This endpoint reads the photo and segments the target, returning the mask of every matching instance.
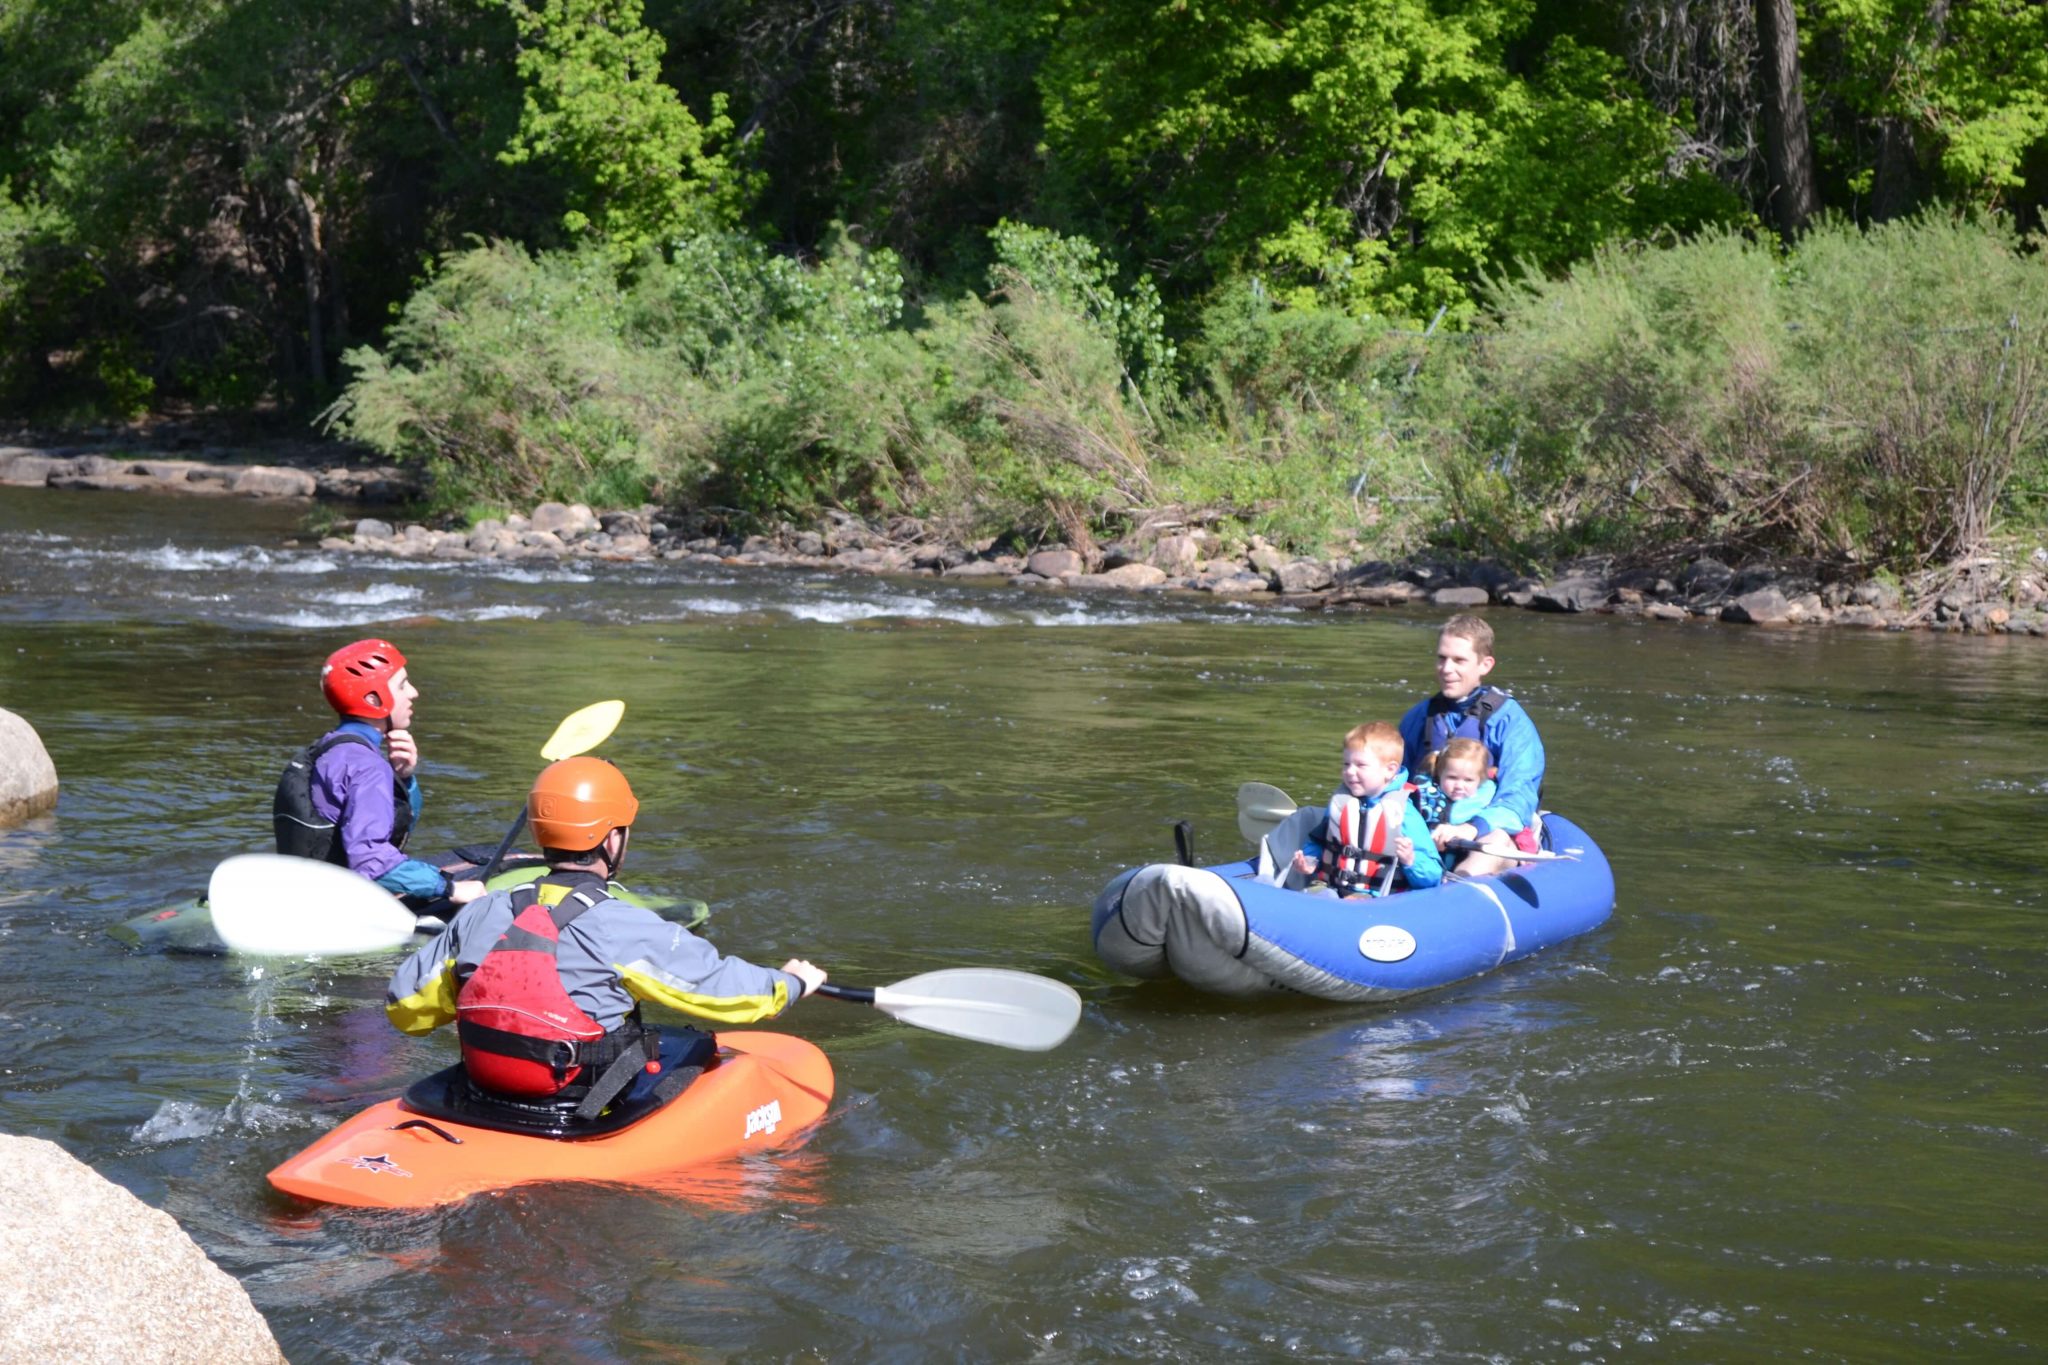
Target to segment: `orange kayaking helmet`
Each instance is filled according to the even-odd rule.
[[[390,716],[393,708],[392,677],[407,667],[405,656],[389,641],[375,638],[355,641],[331,653],[321,669],[321,691],[331,707],[342,717],[380,719]]]
[[[563,759],[549,765],[537,777],[528,800],[528,815],[535,837],[544,848],[578,852],[598,847],[612,829],[631,826],[639,805],[625,777],[616,766],[603,759],[581,756]]]

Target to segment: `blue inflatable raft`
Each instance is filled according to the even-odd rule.
[[[1609,917],[1615,901],[1614,877],[1603,853],[1579,827],[1552,812],[1543,816],[1543,847],[1573,857],[1381,899],[1338,899],[1307,894],[1286,859],[1324,814],[1320,807],[1296,812],[1273,830],[1252,859],[1209,867],[1155,864],[1127,871],[1110,882],[1094,903],[1092,935],[1099,955],[1117,972],[1148,979],[1176,977],[1199,989],[1234,996],[1300,993],[1337,1001],[1388,1001],[1473,977],[1595,928]]]

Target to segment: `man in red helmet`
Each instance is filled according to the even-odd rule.
[[[344,865],[416,904],[445,899],[461,905],[484,893],[481,881],[453,879],[435,865],[405,856],[402,847],[421,810],[422,794],[417,780],[418,750],[409,728],[418,691],[409,678],[404,655],[386,639],[365,639],[342,647],[327,658],[321,673],[322,693],[340,718],[335,728],[294,756],[278,784],[272,811],[277,852]]]
[[[655,1034],[640,1023],[638,1001],[650,1000],[719,1024],[746,1024],[773,1017],[826,981],[825,971],[794,958],[775,970],[722,954],[706,940],[648,910],[611,897],[607,885],[619,872],[638,804],[622,772],[601,758],[573,757],[553,763],[538,776],[528,800],[529,823],[551,867],[542,880],[468,904],[440,934],[401,965],[387,986],[386,1015],[403,1032],[421,1034],[455,1021],[470,1080],[487,1091],[527,1101],[578,1100],[582,1116],[593,1119],[656,1054]]]

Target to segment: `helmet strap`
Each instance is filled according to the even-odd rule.
[[[615,827],[614,831],[608,832],[605,838],[572,862],[557,863],[558,867],[593,870],[601,866],[606,881],[616,877],[623,862],[630,830],[624,827]],[[619,834],[619,842],[615,853],[609,852],[607,847],[613,832]]]

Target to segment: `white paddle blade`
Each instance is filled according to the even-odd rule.
[[[1237,795],[1239,833],[1256,846],[1268,833],[1297,809],[1297,805],[1283,790],[1265,783],[1247,782],[1240,786]]]
[[[584,753],[598,746],[615,731],[622,718],[625,707],[623,700],[608,700],[584,707],[565,718],[541,749],[541,757],[550,762]]]
[[[227,858],[214,869],[207,889],[214,931],[232,951],[269,956],[334,956],[378,952],[405,944],[417,930],[416,917],[386,891],[362,876],[333,864],[274,854],[248,854]]]
[[[1032,973],[1000,968],[951,968],[928,973],[875,990],[874,1006],[904,1023],[936,1032],[1020,1050],[1041,1051],[1059,1046],[1076,1028],[1082,1006],[1078,994],[1066,984]]]

